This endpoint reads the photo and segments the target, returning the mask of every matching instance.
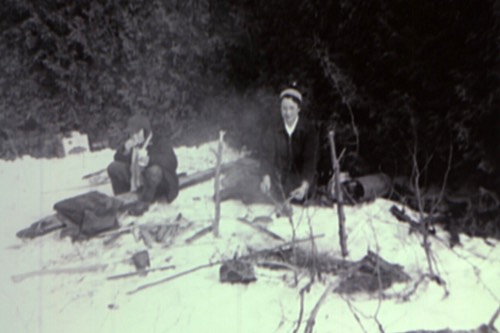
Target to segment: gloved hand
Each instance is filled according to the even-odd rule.
[[[301,185],[290,193],[290,195],[293,199],[301,201],[305,198],[308,192],[309,188],[309,184],[307,181],[303,181]]]

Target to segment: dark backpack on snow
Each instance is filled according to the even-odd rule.
[[[117,213],[122,204],[120,200],[106,195],[97,191],[93,191],[87,193],[63,200],[58,202],[54,205],[54,209],[61,215],[69,220],[70,224],[77,229],[79,234],[77,238],[84,237],[91,237],[102,232],[113,229],[118,227]]]

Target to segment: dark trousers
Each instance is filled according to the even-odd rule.
[[[168,201],[173,201],[174,198],[170,192],[173,192],[169,189],[176,187],[167,182],[160,167],[156,165],[152,165],[144,169],[141,174],[142,186],[138,191],[140,200],[147,202],[151,202],[163,196],[165,196]],[[107,168],[108,174],[111,181],[113,192],[116,195],[130,191],[131,183],[130,181],[131,177],[130,166],[129,164],[117,161],[113,161]]]

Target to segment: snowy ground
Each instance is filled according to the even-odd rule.
[[[127,293],[143,285],[203,264],[231,258],[236,253],[246,253],[248,247],[255,249],[271,248],[281,243],[237,221],[238,217],[270,216],[274,219],[265,227],[287,239],[292,239],[291,227],[287,219],[273,217],[273,207],[264,205],[245,206],[235,200],[223,203],[219,238],[209,234],[188,245],[184,240],[209,223],[214,215],[213,180],[185,189],[172,205],[156,204],[137,223],[161,222],[180,214],[192,225],[176,237],[170,246],[155,244],[149,250],[152,267],[175,265],[175,269],[115,280],[107,280],[108,276],[135,271],[129,260],[133,253],[147,248],[131,235],[124,235],[111,245],[103,245],[103,237],[73,244],[68,238],[60,239],[58,231],[30,241],[17,240],[15,233],[40,218],[53,213],[52,205],[59,200],[95,189],[111,195],[110,184],[93,187],[81,179],[82,175],[104,168],[112,158],[111,150],[70,156],[63,159],[34,159],[27,157],[12,162],[0,161],[0,181],[2,185],[0,208],[2,212],[0,262],[0,321],[3,332],[292,332],[296,326],[300,307],[299,289],[309,281],[306,272],[299,274],[299,285],[295,287],[292,272],[256,268],[257,282],[247,285],[219,283],[219,264],[132,294]],[[411,291],[419,277],[428,270],[419,234],[408,234],[408,225],[398,222],[388,211],[393,202],[378,200],[373,203],[356,207],[346,207],[349,260],[359,260],[370,249],[388,261],[402,265],[413,281],[395,286],[385,293],[393,296],[380,303],[377,294],[362,293],[344,297],[331,293],[321,307],[316,319],[315,332],[379,332],[374,314],[386,332],[401,332],[419,329],[473,329],[488,322],[500,303],[500,246],[497,241],[462,237],[462,245],[450,250],[447,246],[446,233],[438,229],[436,238],[432,238],[432,248],[440,275],[446,282],[449,295],[445,298],[445,290],[434,282],[424,281],[406,302],[396,296]],[[316,240],[318,250],[340,257],[336,212],[330,208],[309,208],[293,207],[297,238],[307,237],[310,233],[326,235]],[[189,173],[214,166],[216,142],[196,148],[176,148],[180,164],[178,171]],[[304,295],[304,322],[327,285],[336,278],[332,276],[314,284],[310,292]],[[99,270],[78,273],[40,274],[16,282],[11,278],[31,271],[92,267]],[[226,161],[237,159],[238,153],[225,150]],[[127,217],[120,222],[124,225],[138,219]]]

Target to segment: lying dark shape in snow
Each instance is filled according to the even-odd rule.
[[[389,288],[393,283],[410,281],[410,277],[403,271],[403,267],[397,264],[392,264],[386,261],[372,251],[368,251],[367,255],[353,265],[349,270],[349,274],[334,291],[340,293],[352,293],[364,291],[373,292]]]
[[[338,275],[342,279],[339,285],[333,292],[349,294],[359,292],[373,292],[386,289],[398,282],[405,282],[410,280],[410,276],[405,273],[401,265],[389,263],[370,250],[360,261],[350,261],[334,258],[329,255],[320,253],[315,255],[300,248],[295,248],[266,253],[259,258],[265,260],[267,268],[283,268],[293,266],[299,268],[306,268],[318,274],[329,274]],[[269,259],[273,262],[285,262],[286,266],[274,265],[269,265]]]
[[[224,263],[220,268],[220,282],[239,283],[243,283],[245,284],[256,281],[256,279],[253,266],[251,262],[238,259],[234,259]]]

